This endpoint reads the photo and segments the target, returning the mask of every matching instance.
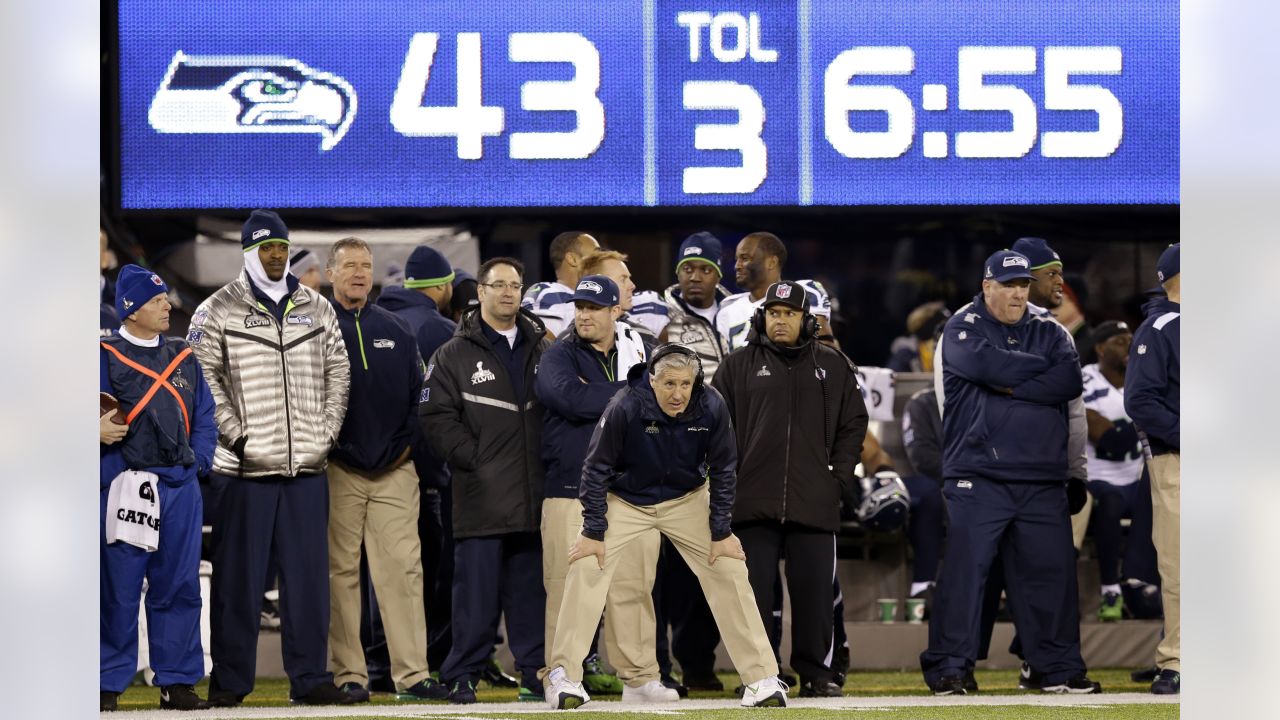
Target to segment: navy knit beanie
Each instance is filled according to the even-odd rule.
[[[1063,265],[1060,257],[1048,244],[1046,240],[1036,237],[1025,237],[1017,240],[1010,249],[1024,256],[1030,261],[1030,270],[1038,270],[1052,264]]]
[[[406,263],[404,271],[404,287],[412,289],[435,287],[450,283],[454,280],[455,272],[442,253],[427,245],[421,245],[414,249]]]
[[[169,288],[159,276],[151,271],[134,264],[128,264],[121,269],[116,282],[115,308],[121,324],[129,316],[157,295],[168,293]]]
[[[242,227],[242,249],[246,252],[268,242],[282,242],[288,244],[289,240],[289,231],[283,220],[274,211],[258,209],[253,211]]]

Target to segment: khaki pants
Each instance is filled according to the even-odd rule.
[[[647,533],[655,528],[670,539],[699,580],[729,655],[744,683],[749,685],[777,674],[778,668],[748,581],[746,565],[743,561],[724,557],[710,565],[709,492],[706,485],[682,497],[652,506],[635,506],[609,493],[604,568],[599,567],[595,555],[581,559],[570,565],[548,664],[549,668],[563,667],[570,680],[581,682],[581,665],[595,634],[612,580],[629,545],[643,540]],[[617,628],[619,635],[642,632],[643,628]]]
[[[1088,527],[1091,515],[1092,507],[1094,501],[1091,493],[1086,495],[1086,502],[1081,511],[1071,517],[1073,544],[1077,552],[1081,549]]]
[[[630,687],[639,687],[660,677],[656,656],[656,619],[652,596],[661,537],[656,529],[640,536],[620,552],[618,570],[607,594],[604,615],[606,653],[619,678]],[[569,549],[580,533],[583,524],[581,503],[577,499],[546,498],[542,505],[543,578],[547,596],[545,615],[545,647],[552,647],[567,574]]]
[[[1153,541],[1156,548],[1161,584],[1164,619],[1164,635],[1156,650],[1156,663],[1159,668],[1180,671],[1180,453],[1174,452],[1155,456],[1147,462],[1151,480],[1153,511]]]
[[[417,473],[411,460],[379,476],[366,476],[331,460],[328,468],[330,509],[328,526],[330,597],[329,649],[336,685],[352,681],[367,685],[367,669],[360,637],[360,616],[362,604],[359,585],[360,548],[363,542],[387,640],[393,681],[397,690],[403,690],[428,677],[425,612],[423,602],[423,575],[417,523],[420,503]]]

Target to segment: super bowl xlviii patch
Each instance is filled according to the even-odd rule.
[[[478,361],[476,365],[477,369],[470,377],[472,385],[477,385],[482,383],[496,380],[496,375],[483,367],[483,361]]]
[[[258,327],[267,327],[272,324],[270,318],[265,315],[255,313],[246,316],[244,320],[244,325],[246,329]]]
[[[182,368],[176,368],[169,378],[170,384],[179,389],[183,389],[189,387],[189,383],[183,375]]]
[[[286,317],[286,323],[297,325],[312,326],[313,320],[309,314],[291,314]]]
[[[645,429],[644,432],[647,434],[658,434],[660,431],[655,422],[651,422]]]
[[[756,377],[767,377],[771,376],[771,372],[768,370],[767,365],[762,365],[760,369],[756,373]]]
[[[374,339],[373,343],[373,347],[379,349],[395,349],[395,341],[391,339]]]

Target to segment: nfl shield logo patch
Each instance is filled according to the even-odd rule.
[[[792,291],[792,286],[788,284],[780,284],[776,291],[776,296],[780,299],[788,299]]]

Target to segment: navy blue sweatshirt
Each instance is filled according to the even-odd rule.
[[[1067,441],[1069,431],[1067,403],[1082,393],[1082,379],[1074,343],[1069,333],[1048,314],[1036,315],[1027,310],[1018,322],[1007,326],[990,315],[981,294],[946,322],[940,351],[944,394],[943,424],[944,440],[943,473],[945,479],[986,478],[1007,482],[1065,482],[1069,476]]]
[[[633,366],[627,386],[616,394],[592,434],[582,474],[580,492],[584,518],[583,536],[602,541],[608,526],[606,492],[612,492],[633,505],[650,506],[681,497],[710,481],[709,525],[713,541],[723,540],[731,534],[731,518],[736,488],[737,449],[728,409],[722,396],[710,386],[696,388],[686,410],[674,419],[660,409],[649,381],[646,365]]]
[[[415,336],[420,356],[428,365],[428,376],[431,368],[431,359],[437,349],[453,336],[457,328],[456,323],[439,312],[436,303],[420,291],[398,287],[390,287],[383,290],[375,304],[390,311],[406,323]],[[421,430],[420,424],[415,423],[412,456],[421,485],[425,487],[443,488],[450,484],[450,476],[447,463],[433,452]]]
[[[617,377],[617,346],[606,356],[578,337],[575,326],[570,326],[543,355],[534,384],[536,395],[545,407],[541,457],[546,467],[544,497],[578,498],[583,465],[594,428],[614,395],[626,385],[626,379]]]
[[[373,304],[353,312],[332,300],[351,364],[351,381],[347,412],[337,441],[329,457],[355,469],[375,474],[388,470],[411,443],[417,422],[417,409],[424,383],[424,371],[416,343],[406,324],[389,311]]]
[[[1180,305],[1162,296],[1148,302],[1143,308],[1146,318],[1134,335],[1126,372],[1124,397],[1126,411],[1146,437],[1153,455],[1180,451]]]

